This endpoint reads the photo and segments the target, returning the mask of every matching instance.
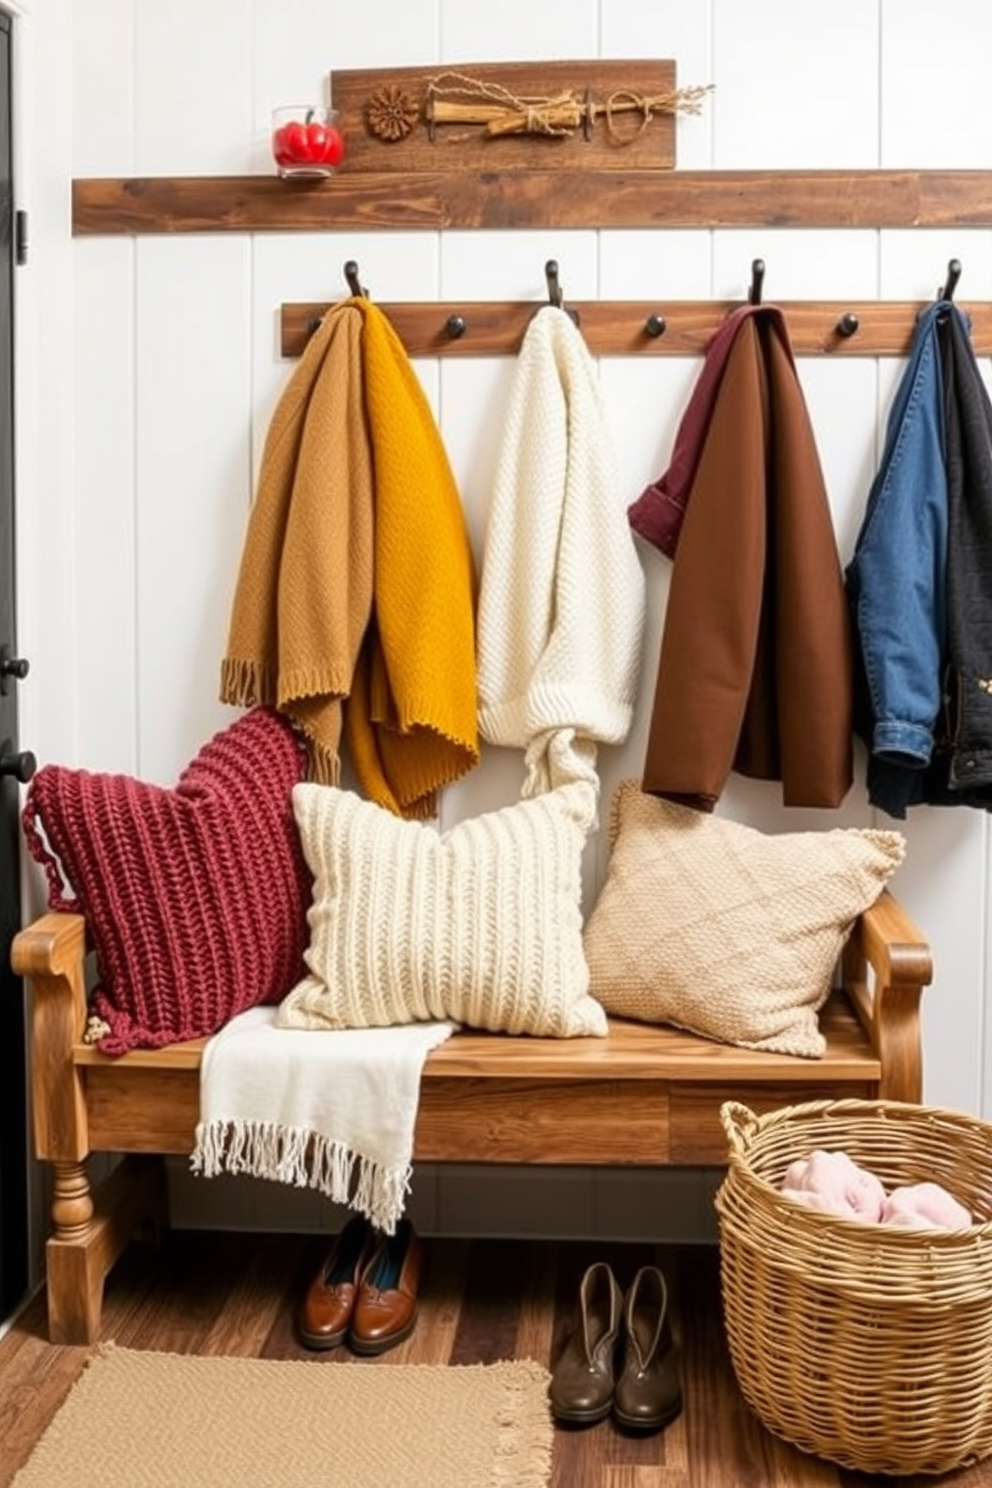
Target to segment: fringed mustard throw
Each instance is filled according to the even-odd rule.
[[[299,728],[309,744],[309,778],[329,785],[338,783],[343,738],[363,794],[398,815],[416,818],[434,814],[436,790],[469,771],[478,761],[474,620],[475,580],[470,546],[458,491],[430,406],[397,334],[383,313],[362,296],[334,305],[312,337],[277,406],[269,425],[232,608],[227,651],[221,666],[221,700],[236,705],[273,704]]]

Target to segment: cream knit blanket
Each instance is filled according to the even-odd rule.
[[[534,796],[570,779],[584,778],[597,786],[596,743],[622,743],[628,734],[637,697],[645,616],[645,580],[622,502],[595,366],[579,331],[565,310],[546,305],[532,319],[521,348],[500,447],[483,560],[477,630],[480,733],[488,742],[526,750],[524,796]]]
[[[190,1166],[205,1178],[225,1173],[246,1174],[300,1187],[310,1187],[364,1214],[378,1228],[391,1234],[403,1212],[412,1170],[413,1135],[418,1105],[420,1078],[426,1055],[454,1032],[454,1023],[440,1022],[405,1027],[316,1032],[274,1027],[275,1007],[253,1007],[230,1021],[204,1048],[200,1080],[200,1117]]]

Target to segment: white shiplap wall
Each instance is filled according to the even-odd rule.
[[[375,299],[542,299],[546,258],[558,259],[567,297],[744,298],[753,256],[766,259],[766,298],[931,298],[953,255],[964,263],[959,298],[992,298],[992,232],[799,230],[215,235],[65,240],[54,217],[50,248],[69,325],[45,344],[57,405],[58,466],[39,487],[26,527],[20,644],[39,655],[27,709],[39,755],[169,782],[203,740],[233,716],[215,700],[230,597],[266,423],[291,367],[276,354],[278,304],[343,294],[342,262],[354,256]],[[455,0],[396,0],[378,5],[374,28],[362,9],[309,0],[78,0],[60,5],[62,28],[25,6],[39,49],[71,74],[72,147],[50,163],[55,176],[266,172],[269,108],[297,98],[322,100],[331,68],[572,57],[674,56],[681,83],[715,83],[701,115],[678,122],[678,161],[681,168],[992,167],[992,95],[985,72],[992,47],[992,8],[983,0],[949,0],[936,15],[926,0],[655,0],[508,0],[485,8]],[[909,854],[896,888],[932,940],[938,974],[925,1013],[927,1099],[984,1113],[992,1049],[986,1034],[988,829],[982,813],[919,811],[908,821]],[[424,1228],[567,1229],[603,1234],[707,1229],[707,1200],[686,1174],[655,1188],[620,1174],[423,1172],[412,1209]],[[853,547],[899,363],[805,359],[800,366],[829,487],[843,559]],[[498,360],[418,364],[455,467],[479,555],[511,364]],[[690,358],[600,362],[627,502],[665,465],[678,419],[700,365]],[[872,819],[860,781],[840,813],[784,812],[776,788],[734,779],[721,809],[769,830],[865,823]],[[626,746],[603,757],[604,788],[640,770],[667,584],[666,561],[644,549],[650,600],[643,707]],[[176,1173],[176,1191],[190,1220],[266,1222],[275,1201],[246,1185],[193,1183]],[[521,771],[516,756],[490,750],[479,770],[445,795],[444,824],[515,798]],[[310,1196],[282,1196],[277,1222],[324,1223]],[[936,25],[954,41],[954,66],[937,67]],[[589,851],[589,892],[602,878],[603,841]],[[42,587],[42,558],[63,578],[52,601]]]

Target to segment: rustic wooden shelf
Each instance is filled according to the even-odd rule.
[[[703,301],[659,302],[565,302],[576,313],[589,349],[596,355],[701,355],[723,318],[741,302]],[[468,357],[514,354],[540,302],[477,302],[381,303],[410,356]],[[910,349],[920,302],[796,302],[774,301],[786,316],[792,348],[796,354],[834,354],[846,356],[906,355]],[[281,308],[281,352],[286,358],[300,355],[317,320],[330,306],[326,303],[284,303]],[[975,355],[992,355],[992,302],[960,302],[971,323]],[[838,329],[843,316],[857,315],[858,328],[848,336]],[[650,316],[663,316],[666,329],[653,337],[646,328]],[[465,330],[453,336],[447,325],[451,316],[462,317]]]
[[[607,170],[415,171],[398,178],[396,173],[345,170],[323,181],[283,181],[274,174],[227,177],[78,178],[73,182],[73,231],[75,235],[294,231],[566,228],[781,227],[992,227],[992,171],[753,171]]]

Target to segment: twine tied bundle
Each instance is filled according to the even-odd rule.
[[[654,115],[700,112],[702,99],[712,86],[696,86],[643,95],[631,89],[617,89],[602,103],[578,97],[570,89],[546,98],[523,98],[500,85],[455,72],[445,72],[428,81],[426,99],[426,114],[430,124],[454,123],[483,124],[485,134],[491,137],[525,134],[566,136],[582,125],[591,129],[599,116],[604,119],[608,135],[617,144],[629,144],[645,131]],[[641,114],[639,130],[629,135],[620,134],[614,116],[627,113]]]

